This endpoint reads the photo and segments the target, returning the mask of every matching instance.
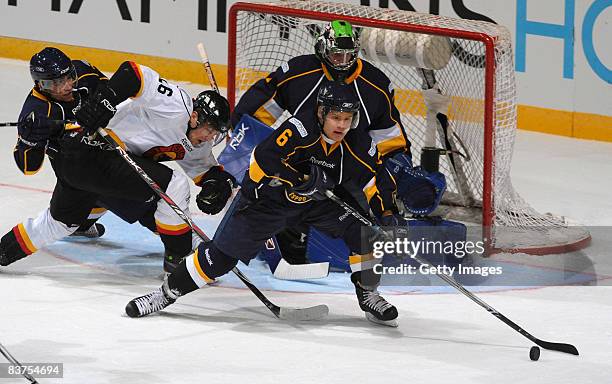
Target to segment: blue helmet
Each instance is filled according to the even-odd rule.
[[[353,118],[351,124],[351,128],[355,128],[359,122],[359,111],[361,104],[358,96],[352,86],[342,82],[338,82],[334,81],[323,84],[320,88],[317,97],[317,102],[316,104],[317,110],[321,107],[323,107],[323,119],[331,111],[349,112],[353,113]]]
[[[33,55],[30,61],[30,73],[33,80],[42,90],[51,90],[56,80],[69,78],[76,82],[77,77],[75,68],[70,58],[59,49],[52,47],[46,47],[41,51]]]

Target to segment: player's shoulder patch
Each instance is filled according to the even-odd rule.
[[[299,133],[302,138],[304,138],[308,136],[308,132],[303,124],[300,120],[295,117],[291,117],[288,121],[295,126]]]
[[[283,62],[282,66],[281,64],[281,68],[283,72],[283,73],[287,73],[289,70],[289,63],[287,62]]]

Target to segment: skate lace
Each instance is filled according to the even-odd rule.
[[[364,299],[364,304],[376,311],[382,313],[389,308],[393,306],[379,295],[378,291],[364,291],[365,301]]]
[[[163,293],[161,287],[159,289],[145,296],[139,298],[134,301],[138,309],[141,314],[148,314],[159,311],[169,305],[169,301]]]

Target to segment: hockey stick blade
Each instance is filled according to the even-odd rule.
[[[309,264],[290,264],[282,258],[273,273],[276,278],[283,280],[293,280],[316,279],[327,277],[329,273],[329,262]]]
[[[580,355],[576,347],[570,344],[560,343],[556,343],[544,341],[536,338],[534,341],[537,345],[543,348],[548,350],[552,350],[569,354],[576,355]]]
[[[291,321],[310,321],[319,320],[327,316],[329,312],[328,306],[323,304],[311,307],[303,308],[293,308],[279,307],[279,311],[277,315],[279,319]]]

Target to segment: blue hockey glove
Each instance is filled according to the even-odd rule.
[[[408,165],[409,158],[403,153],[388,159],[385,165],[395,179],[397,186],[397,196],[403,203],[405,208],[410,212],[417,215],[428,215],[436,209],[446,188],[446,183],[445,176],[439,172],[427,172],[419,166],[415,167]]]

